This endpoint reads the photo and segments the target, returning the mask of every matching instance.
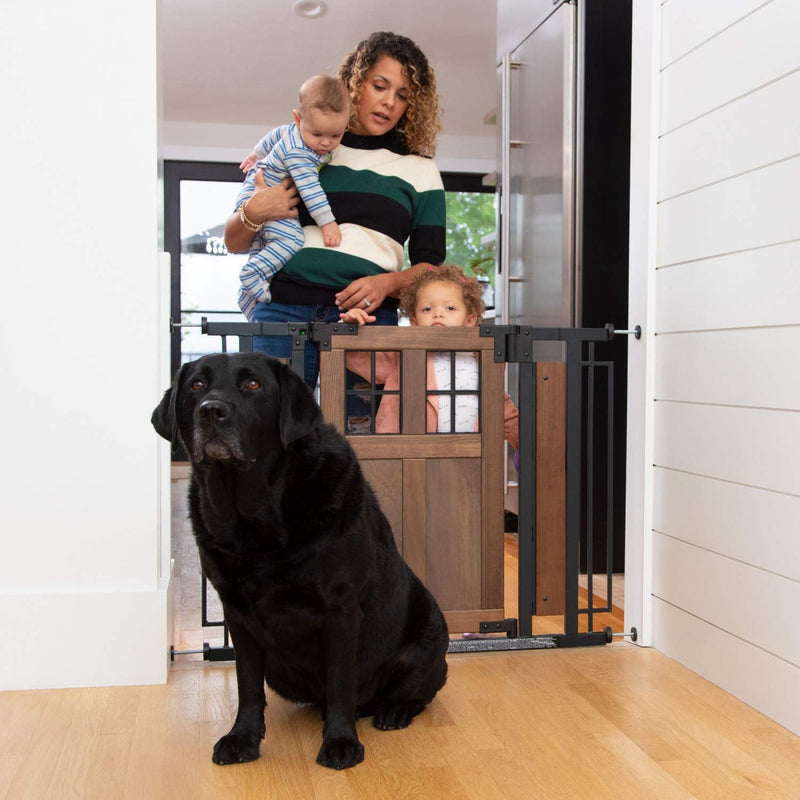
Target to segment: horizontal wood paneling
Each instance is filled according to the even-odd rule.
[[[800,183],[800,156],[789,161],[782,162],[670,200],[659,205],[658,222],[660,232],[657,254],[657,266],[663,266],[800,239],[800,218],[796,204],[797,188]]]
[[[764,4],[770,0],[725,0],[725,2],[697,2],[697,0],[670,0],[663,4],[661,65],[665,66],[676,60]]]
[[[800,582],[800,536],[797,529],[800,516],[800,497],[740,485],[701,476],[660,468],[654,473],[654,512],[653,527],[658,532],[681,539],[706,549],[795,580]]]
[[[658,195],[660,200],[796,155],[800,152],[800,70],[739,99],[663,136],[660,145],[660,158]]]
[[[797,46],[797,32],[800,27],[800,4],[793,0],[774,0],[709,40],[703,45],[667,67],[662,71],[660,132],[665,133],[693,119],[783,76],[800,67],[800,50]]]
[[[788,368],[800,355],[800,325],[791,327],[744,329],[667,334],[656,337],[656,355],[658,366],[656,377],[656,396],[660,399],[800,410],[800,370]]]
[[[800,241],[673,266],[657,270],[655,279],[658,298],[655,328],[657,332],[706,330],[735,327],[799,324],[800,317]]]
[[[792,412],[688,404],[662,401],[656,403],[654,418],[654,461],[657,465],[796,495],[800,494],[800,414]]]
[[[800,605],[800,582],[777,575],[660,534],[653,536],[653,595],[676,607],[795,665],[800,667],[800,637],[795,635],[797,609]]]
[[[655,598],[653,605],[653,623],[656,647],[680,663],[712,682],[717,684],[793,732],[800,735],[800,703],[795,701],[800,695],[800,671],[793,665],[761,649]],[[757,791],[752,785],[743,791],[742,797]],[[791,635],[791,631],[784,631],[783,636]]]
[[[655,646],[800,734],[800,641],[793,631],[800,594],[800,542],[797,519],[800,508],[800,379],[794,375],[800,340],[800,220],[796,200],[800,172],[800,50],[797,46],[800,6],[795,0],[728,0],[724,2],[666,1],[658,9],[661,35],[656,206],[654,304],[656,318],[649,321],[657,333],[650,356],[654,364],[653,450],[652,631]],[[755,788],[742,786],[743,797]]]

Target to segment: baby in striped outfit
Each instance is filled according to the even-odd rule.
[[[292,179],[305,206],[314,221],[322,229],[325,247],[337,247],[341,241],[341,234],[319,180],[319,170],[330,161],[331,155],[343,136],[350,117],[350,98],[348,90],[339,78],[319,75],[309,79],[300,87],[299,108],[293,110],[293,123],[273,129],[263,138],[240,166],[246,172],[253,168],[260,170],[267,186],[274,186],[288,177]],[[241,220],[245,227],[257,233],[252,242],[247,262],[240,272],[241,285],[238,303],[243,311],[255,302],[271,302],[269,286],[273,276],[302,247],[304,240],[302,228],[297,218],[274,220],[259,226],[247,219],[243,202],[238,209]]]

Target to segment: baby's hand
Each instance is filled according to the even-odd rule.
[[[376,321],[376,317],[371,315],[364,308],[356,307],[340,313],[341,320],[345,323],[352,323],[362,325]]]
[[[251,152],[241,163],[239,167],[242,171],[242,172],[246,173],[255,165],[258,160],[258,156],[255,152]]]
[[[328,247],[336,247],[340,245],[341,241],[341,232],[337,223],[333,221],[322,226],[323,237],[325,246]]]

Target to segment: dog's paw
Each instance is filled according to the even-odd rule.
[[[214,747],[212,758],[213,762],[219,765],[223,765],[248,762],[258,759],[260,754],[260,741],[261,737],[257,735],[245,735],[229,733],[218,741]]]
[[[409,726],[415,716],[423,710],[424,706],[397,706],[378,709],[373,716],[373,726],[378,729],[384,731],[401,729]]]
[[[357,738],[340,736],[325,736],[316,760],[318,764],[330,768],[339,770],[351,767],[363,761],[364,757],[364,747]]]

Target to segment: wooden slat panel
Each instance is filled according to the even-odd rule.
[[[369,460],[363,459],[360,463],[363,474],[374,490],[378,498],[379,503],[392,528],[398,549],[403,553],[404,541],[404,514],[403,510],[404,496],[402,479],[403,475],[403,462],[398,459],[391,459]]]
[[[537,364],[535,385],[536,399],[536,593],[534,600],[534,614],[547,615],[564,613],[565,603],[566,460],[565,453],[566,431],[566,365],[562,362],[545,362]]]
[[[654,530],[681,539],[697,546],[787,577],[800,582],[800,536],[786,534],[796,530],[800,516],[800,497],[763,490],[666,469],[656,469],[654,475]]]
[[[800,73],[794,73],[720,108],[662,137],[660,147],[658,195],[661,200],[797,155],[800,148],[798,132],[800,128]]]
[[[492,350],[481,353],[481,429],[482,451],[481,483],[482,505],[482,606],[503,606],[504,590],[503,549],[504,535],[503,481],[503,461],[505,457],[505,449],[503,437],[504,417],[504,406],[501,401],[504,394],[503,378],[505,365],[494,363]]]
[[[774,0],[711,39],[662,71],[660,133],[666,132],[795,70],[800,64],[795,34],[800,26],[800,5],[794,0]]]
[[[455,457],[481,457],[481,437],[475,434],[438,434],[404,435],[386,434],[387,435],[357,436],[349,436],[348,440],[359,458],[376,458],[388,456],[395,458],[418,457],[438,458]]]
[[[320,406],[325,420],[334,426],[340,433],[344,433],[345,407],[345,355],[342,350],[320,351],[320,376],[319,380],[320,392]]]
[[[656,290],[659,300],[656,311],[656,329],[658,333],[673,331],[690,331],[742,327],[797,324],[800,292],[800,241],[754,250],[656,270]],[[702,302],[690,302],[690,298],[702,298]]]
[[[659,402],[655,404],[654,427],[654,460],[656,465],[800,496],[800,416],[796,412],[716,406],[704,406],[682,403]]]
[[[660,534],[653,536],[653,595],[675,607],[795,665],[800,668],[800,637],[795,635],[797,609],[800,605],[800,583]]]
[[[792,201],[800,181],[800,158],[795,158],[681,196],[660,204],[658,215],[659,231],[657,261],[659,266],[673,264],[800,239],[800,218]]]
[[[427,516],[426,471],[426,459],[405,459],[402,463],[402,483],[404,538],[402,553],[406,562],[422,581],[427,585],[427,531],[426,520]]]
[[[797,327],[781,327],[663,335],[656,338],[656,396],[660,399],[773,408],[796,409],[800,404],[800,371],[786,367],[797,360],[800,341]]]
[[[427,429],[426,418],[426,381],[427,355],[425,350],[407,350],[402,353],[402,434],[425,434]]]
[[[331,336],[332,348],[351,350],[398,350],[402,349],[411,350],[415,349],[430,350],[434,349],[449,350],[494,350],[494,339],[490,337],[482,337],[478,327],[449,327],[432,329],[424,327],[410,326],[366,326],[359,328],[357,336]]]
[[[478,459],[429,459],[427,463],[426,486],[426,506],[427,552],[426,584],[437,599],[443,610],[465,610],[481,608],[482,533],[481,528],[481,488],[480,463]]]

